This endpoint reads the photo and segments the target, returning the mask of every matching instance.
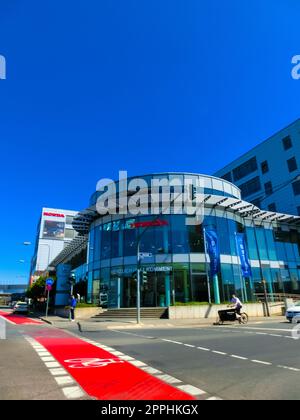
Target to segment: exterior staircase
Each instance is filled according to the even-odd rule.
[[[117,318],[118,319],[124,318],[125,319],[135,319],[137,314],[136,308],[122,308],[118,309],[113,309],[103,310],[103,312],[93,317],[93,319],[113,319]],[[153,308],[141,308],[141,319],[168,319],[168,308],[155,307]]]

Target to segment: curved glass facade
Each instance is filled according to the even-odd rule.
[[[300,293],[300,256],[299,252],[300,234],[296,228],[288,225],[284,226],[276,222],[261,222],[261,226],[255,226],[252,218],[243,218],[230,209],[222,209],[206,206],[204,212],[204,219],[201,224],[193,226],[186,225],[186,216],[182,214],[166,214],[159,216],[160,226],[143,227],[153,220],[155,216],[138,216],[134,217],[118,215],[100,217],[90,226],[88,258],[88,287],[89,301],[113,308],[124,307],[136,307],[137,271],[137,244],[140,237],[140,251],[143,256],[141,263],[141,306],[150,307],[173,305],[177,303],[202,302],[224,302],[230,300],[231,293],[236,293],[245,301],[255,301],[254,293],[263,293],[266,287],[268,293]],[[192,174],[204,178],[205,188],[210,189],[206,194],[240,198],[239,190],[229,182],[211,177]],[[220,265],[216,273],[212,273],[209,254],[204,238],[205,230],[214,230],[218,238],[220,257]],[[251,275],[246,276],[242,269],[236,238],[241,233],[245,239],[245,246],[251,265]],[[163,174],[166,176],[191,176],[191,174]],[[95,204],[98,193],[92,197],[91,204]],[[148,175],[142,178],[152,177]]]

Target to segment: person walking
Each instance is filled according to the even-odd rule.
[[[70,299],[70,310],[71,322],[74,322],[75,320],[75,310],[77,303],[77,301],[74,295],[72,295]]]

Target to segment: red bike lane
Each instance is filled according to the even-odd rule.
[[[0,317],[1,317],[10,323],[17,325],[39,325],[43,324],[42,321],[35,320],[31,318],[22,315],[18,315],[11,312],[0,311]]]
[[[86,342],[79,338],[72,336],[65,332],[46,328],[30,333],[31,337],[41,344],[62,366],[75,380],[88,395],[95,399],[102,400],[195,400],[194,397],[170,385],[151,375],[139,368],[105,350]]]

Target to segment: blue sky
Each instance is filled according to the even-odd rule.
[[[20,245],[23,240],[34,241],[37,222],[42,206],[76,209],[85,208],[99,178],[116,178],[119,170],[127,170],[130,175],[161,171],[185,171],[212,173],[259,142],[299,117],[300,82],[291,78],[291,57],[300,53],[300,34],[299,30],[300,4],[298,0],[91,0],[42,0],[2,0],[0,4],[0,53],[7,59],[7,81],[0,80],[1,178],[1,209],[0,282],[19,280],[28,273],[28,265],[17,263],[19,259],[29,260],[34,250]]]

